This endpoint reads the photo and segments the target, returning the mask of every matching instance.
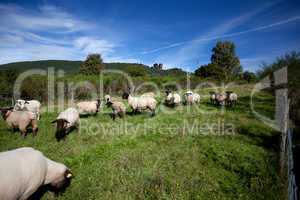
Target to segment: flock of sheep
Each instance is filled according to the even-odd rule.
[[[46,187],[52,191],[56,192],[68,186],[73,175],[69,168],[62,164],[51,160],[44,156],[41,152],[31,148],[26,147],[0,153],[0,200],[23,200],[27,199],[41,187]],[[28,127],[32,127],[33,136],[37,135],[38,127],[38,121],[40,118],[41,103],[36,100],[27,101],[23,100],[18,100],[13,108],[1,108],[0,110],[3,118],[6,122],[9,128],[14,129],[19,129],[23,137],[26,137]],[[59,114],[56,119],[51,122],[56,124],[56,131],[55,136],[58,141],[63,138],[74,128],[78,128],[80,116],[87,115],[98,114],[101,103],[99,99],[95,101],[86,101],[77,103],[76,108],[68,108]],[[158,103],[153,92],[149,92],[137,97],[132,96],[129,92],[124,92],[121,98],[127,100],[133,114],[146,110],[150,110],[152,116],[154,116]],[[167,90],[165,98],[164,104],[171,107],[180,105],[182,103],[190,105],[200,103],[200,95],[191,91],[186,92],[182,100],[181,95],[177,93]],[[227,105],[232,106],[236,104],[237,100],[237,94],[232,92],[224,93],[210,93],[210,100],[213,105]],[[105,104],[112,109],[112,117],[114,120],[117,116],[122,117],[126,114],[126,107],[123,102],[111,98],[110,95],[105,95],[104,100]]]

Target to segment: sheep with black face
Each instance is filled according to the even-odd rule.
[[[179,105],[181,102],[181,96],[177,93],[172,93],[172,92],[168,90],[164,92],[166,93],[165,103],[167,106],[171,106],[173,107]]]
[[[28,147],[26,147],[0,153],[0,200],[25,200],[32,196],[39,188],[47,186],[57,193],[64,190],[70,183],[71,179],[73,175],[69,168],[68,168],[63,164],[53,161],[46,157],[39,151]]]
[[[79,124],[79,112],[74,108],[69,108],[64,111],[60,113],[56,120],[55,120],[50,123],[56,123],[56,131],[55,136],[57,140],[58,141],[59,141],[65,137],[72,129],[73,128],[77,128]]]
[[[123,99],[127,99],[128,101],[129,106],[132,108],[132,112],[135,113],[140,112],[147,109],[151,111],[151,116],[153,116],[155,115],[155,111],[157,103],[157,101],[152,97],[147,96],[139,97],[134,97],[128,92],[124,92],[122,96]]]
[[[116,101],[109,101],[106,103],[107,107],[111,107],[111,108],[113,112],[112,113],[112,117],[114,121],[117,115],[118,116],[121,118],[124,117],[126,112],[126,108],[124,104],[122,102]]]

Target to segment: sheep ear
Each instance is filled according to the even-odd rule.
[[[29,102],[27,101],[25,101],[25,104],[29,104]]]
[[[74,176],[73,175],[72,173],[68,168],[65,172],[64,176],[66,177],[64,178],[70,179]]]
[[[55,120],[50,123],[56,123],[58,121],[56,120]]]

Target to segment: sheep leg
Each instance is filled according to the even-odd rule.
[[[36,120],[32,120],[31,125],[32,126],[33,136],[36,136],[38,131],[37,121]]]
[[[20,130],[21,132],[21,136],[24,140],[27,134],[26,128],[25,130]]]
[[[115,122],[116,114],[115,113],[112,113],[112,118]]]
[[[154,117],[155,115],[155,110],[151,110],[151,117]]]

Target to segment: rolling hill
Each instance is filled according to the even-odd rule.
[[[67,73],[77,73],[79,70],[82,61],[55,60],[42,60],[38,61],[29,61],[17,62],[5,64],[0,65],[0,71],[3,70],[16,70],[20,72],[22,72],[31,69],[46,69],[50,67],[53,67],[58,70],[59,69],[63,70]],[[157,71],[156,71],[152,68],[146,65],[137,63],[123,63],[116,62],[112,63],[105,63],[105,68],[108,69],[122,70],[126,72],[131,72],[134,70],[140,71],[144,71],[149,74],[152,75],[164,75],[162,76],[168,75],[175,76],[186,75],[186,72],[179,68],[174,68]]]
[[[78,72],[80,66],[82,62],[83,61],[78,61],[58,60],[41,60],[39,61],[29,61],[17,62],[0,65],[0,70],[6,70],[11,69],[9,70],[25,71],[27,70],[36,68],[41,69],[46,69],[50,67],[53,67],[57,69],[61,69],[68,73],[74,73]],[[149,68],[150,67],[141,64],[131,63],[105,63],[105,67],[108,69],[123,69],[129,66],[134,65],[140,66],[145,68]]]

